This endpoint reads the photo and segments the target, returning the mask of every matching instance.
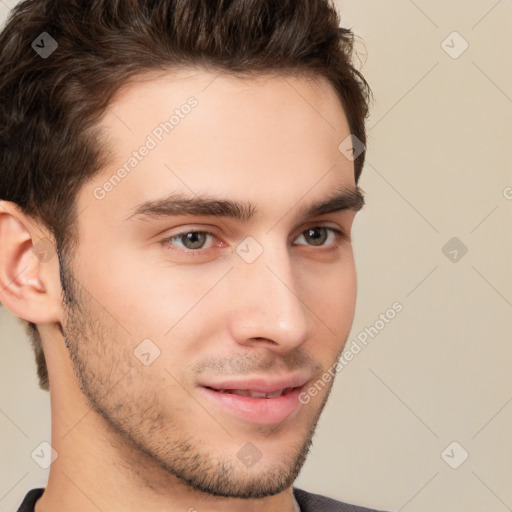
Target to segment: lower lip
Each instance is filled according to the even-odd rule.
[[[201,386],[200,389],[208,398],[223,408],[225,412],[243,420],[262,425],[277,424],[282,422],[293,415],[299,408],[300,404],[298,397],[302,388],[296,388],[284,395],[273,398],[256,398],[228,393],[223,393]]]

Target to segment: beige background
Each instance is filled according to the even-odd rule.
[[[376,100],[369,126],[368,160],[360,182],[368,204],[355,220],[354,239],[359,285],[356,315],[350,341],[375,322],[397,300],[404,310],[395,316],[341,372],[317,431],[312,452],[295,485],[361,505],[396,511],[504,512],[512,509],[512,339],[512,199],[507,200],[503,191],[512,185],[512,0],[339,0],[344,25],[351,27],[364,39],[368,56],[362,68],[374,91]],[[38,389],[31,349],[17,321],[3,309],[0,313],[0,512],[14,511],[28,489],[46,483],[47,473],[33,463],[29,453],[50,434],[48,394]],[[441,249],[454,236],[468,251],[454,263]],[[440,455],[454,440],[460,444],[444,456],[454,466],[465,449],[470,457],[455,470]],[[0,2],[1,22],[15,1]],[[463,48],[464,40],[470,45],[458,58],[452,58]]]

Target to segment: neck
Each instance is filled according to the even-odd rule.
[[[193,489],[136,448],[127,446],[117,433],[111,431],[104,419],[88,406],[84,399],[69,404],[57,391],[52,391],[52,447],[58,454],[51,467],[47,486],[43,495],[36,503],[35,512],[96,512],[100,511],[118,512],[138,512],[143,509],[155,512],[221,512],[274,512],[293,512],[298,510],[291,486],[278,494],[258,499],[219,497]]]

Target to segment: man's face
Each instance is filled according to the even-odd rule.
[[[356,211],[347,209],[313,215],[303,214],[312,204],[329,199],[338,191],[355,188],[353,163],[337,149],[350,132],[341,104],[328,82],[309,82],[306,78],[270,76],[244,79],[198,71],[163,74],[130,86],[117,97],[101,123],[115,151],[115,161],[82,187],[77,199],[79,244],[68,269],[75,303],[66,308],[63,330],[80,388],[101,417],[125,457],[171,473],[198,490],[221,496],[258,497],[277,493],[292,485],[305,459],[317,422],[333,383],[328,380],[305,405],[297,398],[332,367],[343,348],[352,325],[356,296],[356,277],[351,242],[336,235],[339,229],[349,236]],[[176,212],[168,201],[171,195],[252,203],[249,218],[198,211]],[[177,108],[173,126],[158,130]],[[118,172],[136,152],[136,159]]]

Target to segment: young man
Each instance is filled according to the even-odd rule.
[[[141,511],[368,511],[292,487],[307,455],[316,426],[336,376],[336,366],[353,322],[356,293],[356,276],[350,233],[355,214],[365,203],[357,184],[363,165],[369,86],[351,64],[351,32],[341,29],[335,7],[326,1],[76,0],[29,0],[16,6],[0,38],[0,158],[0,298],[5,307],[25,321],[34,347],[41,387],[51,390],[52,440],[39,454],[51,464],[47,488],[30,490],[19,510],[40,512]]]

